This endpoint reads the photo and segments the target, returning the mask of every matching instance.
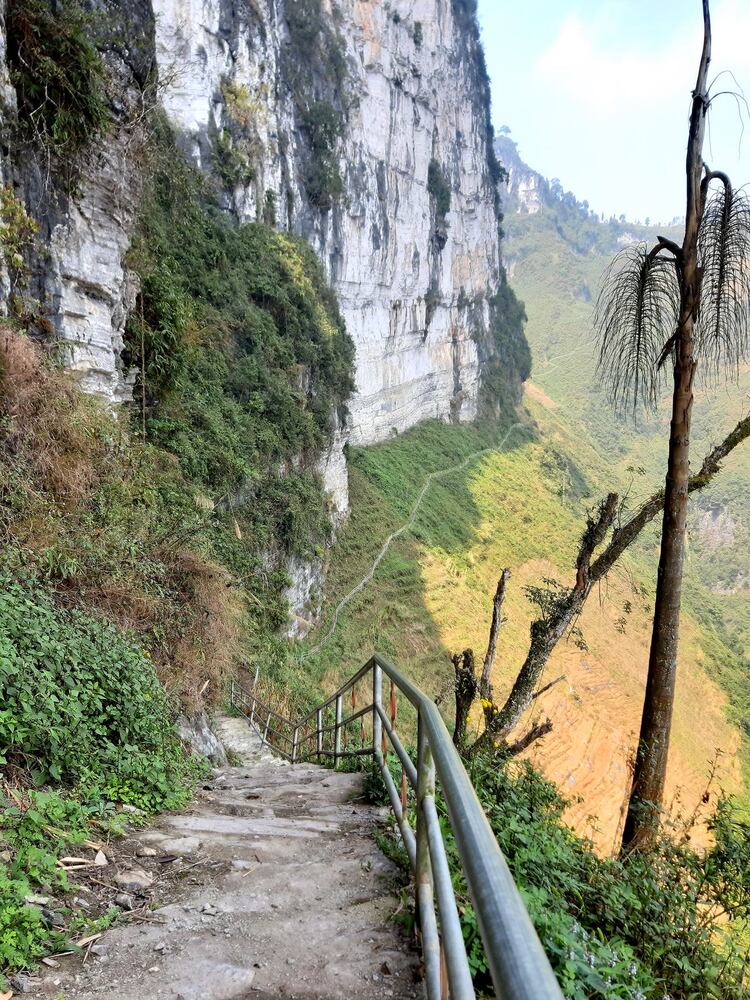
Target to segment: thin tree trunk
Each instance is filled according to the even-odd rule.
[[[680,288],[680,315],[675,340],[674,384],[660,556],[647,680],[631,795],[624,827],[622,850],[646,849],[656,837],[664,791],[674,702],[689,482],[689,444],[695,368],[693,330],[700,303],[701,274],[698,264],[698,234],[705,206],[701,185],[703,170],[702,154],[707,106],[707,73],[710,60],[711,38],[708,0],[703,0],[704,40],[691,114],[686,162],[687,186],[686,229],[682,248],[676,262]]]
[[[461,654],[456,654],[451,657],[455,673],[455,719],[453,737],[453,744],[459,748],[465,744],[468,720],[471,708],[477,693],[477,682],[476,678],[473,653],[472,649],[467,649]]]
[[[493,603],[493,611],[487,649],[480,681],[480,694],[484,699],[492,700],[492,692],[491,673],[496,651],[499,634],[503,625],[502,609],[507,581],[510,575],[510,568],[504,568],[499,579]]]
[[[582,538],[577,559],[577,573],[575,585],[570,592],[560,599],[550,617],[536,620],[531,624],[529,651],[504,704],[487,722],[486,728],[471,748],[473,753],[504,741],[518,724],[534,698],[534,692],[552,651],[580,613],[592,586],[591,563],[595,549],[602,543],[616,516],[618,497],[612,492],[600,505],[595,518],[591,517]]]

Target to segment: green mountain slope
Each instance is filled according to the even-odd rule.
[[[494,429],[428,424],[376,448],[354,450],[350,457],[352,515],[334,550],[321,625],[306,643],[296,670],[300,689],[311,683],[329,690],[375,647],[392,657],[438,699],[449,720],[452,712],[452,668],[448,654],[470,646],[483,655],[495,583],[504,565],[512,569],[504,630],[493,679],[501,690],[509,685],[524,656],[533,609],[523,590],[548,578],[569,582],[578,537],[592,501],[614,487],[634,506],[660,481],[665,444],[663,411],[637,427],[617,419],[594,385],[594,350],[590,335],[592,310],[601,272],[621,239],[651,234],[647,228],[599,222],[569,198],[559,210],[545,206],[538,214],[506,214],[511,282],[526,304],[534,367],[521,415]],[[587,650],[566,643],[556,651],[544,679],[566,677],[536,703],[536,711],[553,719],[554,732],[530,754],[573,800],[567,815],[579,830],[593,835],[601,850],[611,850],[619,827],[639,718],[648,652],[658,536],[654,526],[588,604],[582,622]],[[693,809],[704,791],[711,760],[720,749],[719,780],[727,791],[741,795],[748,754],[740,735],[748,717],[747,670],[748,606],[742,579],[747,556],[740,543],[748,524],[742,496],[745,472],[738,454],[694,512],[669,790],[675,812]],[[703,450],[739,413],[741,400],[723,394],[701,398],[696,448]],[[410,528],[395,538],[376,566],[376,560],[390,534],[409,521],[429,473],[452,469],[425,492]]]
[[[506,205],[506,255],[513,288],[525,303],[528,317],[526,332],[534,357],[532,382],[556,418],[587,439],[604,462],[613,467],[618,480],[632,479],[631,496],[634,503],[663,481],[669,417],[666,399],[654,414],[641,415],[636,424],[632,418],[616,415],[596,382],[595,349],[591,335],[594,306],[604,272],[619,248],[635,239],[653,242],[658,231],[679,239],[679,229],[599,220],[571,196],[548,184],[521,161],[514,143],[507,136],[498,139],[498,156],[511,166],[511,180]],[[750,735],[750,495],[750,456],[741,448],[728,459],[720,477],[692,502],[686,588],[687,609],[702,625],[701,648],[711,674],[720,680],[731,699],[730,716]],[[750,396],[750,367],[745,367],[736,378],[712,387],[700,378],[694,414],[693,450],[694,464],[747,412]],[[650,565],[656,565],[657,551],[654,542],[641,548]],[[526,210],[529,192],[535,192],[533,212]]]

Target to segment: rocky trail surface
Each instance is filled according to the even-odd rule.
[[[407,998],[423,996],[417,953],[392,916],[399,906],[394,891],[399,875],[375,845],[373,830],[381,814],[362,800],[362,776],[335,772],[315,765],[286,765],[260,749],[259,741],[241,719],[222,719],[219,728],[222,741],[243,764],[218,770],[203,785],[194,804],[183,812],[162,816],[157,824],[123,843],[102,877],[129,895],[137,918],[105,932],[81,955],[62,957],[22,991],[30,996],[122,1000],[229,1000],[235,998]],[[144,895],[150,896],[150,909],[138,909]]]

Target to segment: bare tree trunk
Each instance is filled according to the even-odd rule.
[[[458,749],[465,744],[467,727],[470,710],[477,693],[477,682],[475,674],[474,658],[472,649],[467,649],[461,654],[454,654],[451,659],[454,667],[455,675],[455,719],[453,737],[453,743]]]
[[[499,634],[503,623],[502,612],[502,607],[504,600],[507,581],[510,575],[510,568],[504,568],[499,579],[493,603],[493,611],[487,650],[484,662],[479,688],[481,697],[492,701],[492,694],[491,673],[497,646]]]
[[[484,731],[472,747],[472,751],[477,751],[499,741],[503,741],[517,725],[533,700],[535,688],[552,651],[581,611],[592,584],[590,569],[594,551],[604,539],[616,516],[618,497],[612,492],[600,505],[595,518],[590,518],[582,539],[577,560],[577,573],[575,586],[559,600],[550,618],[533,621],[530,630],[530,645],[526,659],[502,708],[493,714]]]
[[[676,262],[680,291],[680,315],[675,340],[674,382],[668,464],[664,495],[664,510],[652,636],[643,713],[635,764],[633,785],[623,833],[623,852],[647,848],[653,841],[657,831],[664,790],[674,701],[689,481],[689,444],[695,368],[693,331],[699,308],[701,275],[698,263],[698,235],[704,208],[704,197],[701,187],[703,168],[702,152],[708,103],[707,78],[711,47],[711,36],[708,0],[703,0],[704,40],[696,86],[693,94],[686,162],[687,182],[686,230],[682,248]]]
[[[590,518],[581,541],[577,563],[576,585],[561,596],[554,613],[549,619],[538,619],[531,624],[529,652],[505,704],[488,722],[485,731],[470,748],[470,752],[480,751],[504,741],[536,698],[555,684],[564,679],[564,675],[539,688],[538,684],[547,662],[557,643],[565,634],[581,611],[592,586],[605,577],[623,553],[664,508],[666,491],[662,490],[649,497],[626,523],[615,528],[608,543],[592,563],[593,552],[603,541],[618,512],[618,496],[611,493],[600,506],[596,518]],[[729,434],[705,456],[700,471],[690,476],[687,486],[688,493],[699,491],[708,485],[720,470],[723,459],[750,436],[750,414],[739,421]],[[473,654],[468,650],[452,657],[456,676],[456,715],[458,724],[454,733],[454,740],[464,741],[471,699],[475,698],[478,687],[474,673]],[[516,753],[550,730],[544,722],[513,744],[503,746],[506,752]],[[469,657],[467,671],[465,659],[467,652]]]

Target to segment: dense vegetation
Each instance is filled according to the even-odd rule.
[[[140,370],[140,388],[146,392],[145,420],[148,437],[177,453],[185,476],[205,489],[215,500],[236,498],[240,492],[259,509],[265,505],[260,496],[270,465],[316,451],[327,438],[333,414],[352,389],[353,348],[316,257],[302,241],[261,224],[235,225],[212,204],[210,188],[204,178],[181,160],[163,123],[154,140],[150,189],[142,207],[139,235],[130,252],[130,261],[142,278],[142,295],[130,323],[128,338],[130,357]],[[269,533],[291,549],[304,532],[292,525],[293,513],[283,511]]]
[[[96,41],[93,16],[76,0],[63,4],[55,10],[46,0],[11,0],[6,8],[7,54],[10,79],[16,90],[19,116],[18,134],[22,141],[38,151],[44,150],[55,168],[62,168],[67,178],[72,177],[76,156],[94,139],[109,128],[110,120],[106,73]]]
[[[29,296],[0,335],[0,743],[4,780],[0,806],[0,967],[22,967],[66,942],[86,921],[71,910],[65,874],[56,861],[74,845],[119,829],[122,804],[150,811],[182,803],[203,765],[180,745],[173,726],[177,709],[222,699],[226,673],[252,651],[282,649],[278,633],[287,617],[285,559],[316,553],[330,530],[323,490],[313,464],[352,385],[353,349],[319,264],[305,243],[262,224],[235,227],[216,207],[212,185],[184,163],[165,125],[157,118],[148,145],[145,196],[129,263],[141,278],[141,292],[127,331],[127,360],[138,372],[132,427],[114,419],[23,332],[39,311]],[[2,254],[16,272],[16,288],[24,288],[36,230],[10,192],[4,191]],[[53,899],[54,921],[25,897],[40,890]]]
[[[475,789],[537,930],[565,996],[577,1000],[600,998],[627,1000],[747,1000],[747,935],[750,930],[750,825],[723,801],[710,824],[715,840],[711,850],[700,856],[689,846],[690,824],[671,831],[651,852],[621,860],[597,857],[590,842],[574,833],[562,819],[566,803],[557,788],[528,764],[477,755],[466,762]],[[438,802],[469,960],[478,990],[492,989],[475,915],[460,869],[459,858],[444,802]],[[386,832],[380,846],[406,869],[409,862],[394,829]],[[388,801],[378,770],[371,770],[366,787],[376,802]],[[400,780],[400,770],[394,755],[389,762],[396,785]],[[410,799],[410,823],[415,823],[414,802]]]

